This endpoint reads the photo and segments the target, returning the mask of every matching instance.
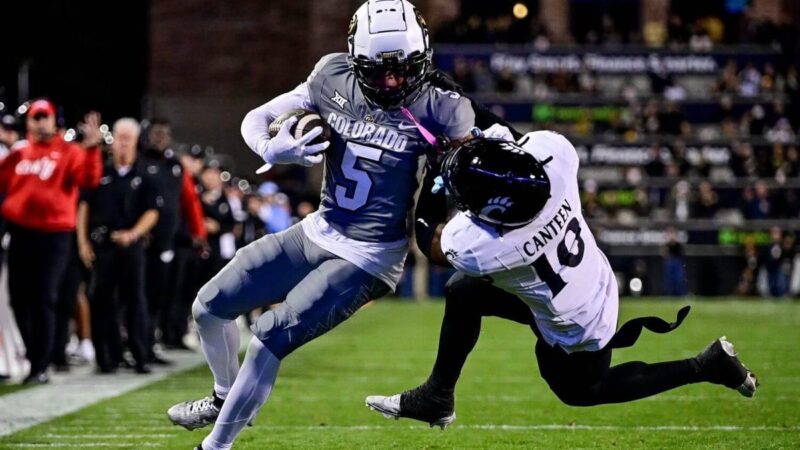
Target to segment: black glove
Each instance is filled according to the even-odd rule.
[[[435,87],[446,90],[455,92],[463,96],[463,88],[453,80],[450,76],[443,72],[437,69],[428,72],[428,81]]]

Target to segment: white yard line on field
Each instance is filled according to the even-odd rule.
[[[690,426],[680,425],[625,426],[609,425],[532,424],[528,425],[494,424],[465,424],[465,425],[452,425],[453,430],[464,429],[491,430],[496,431],[563,431],[567,430],[582,431],[692,431],[696,432],[717,431],[782,431],[791,432],[800,431],[800,425],[795,425],[783,427],[779,426],[755,426],[721,425]],[[264,430],[307,431],[363,431],[399,429],[426,429],[430,427],[424,425],[393,426],[389,425],[337,425],[323,426],[319,425],[301,426],[263,425]]]

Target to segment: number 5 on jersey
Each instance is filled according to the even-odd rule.
[[[380,161],[383,151],[377,148],[364,145],[353,142],[348,142],[344,152],[341,167],[342,172],[345,178],[355,183],[355,186],[352,191],[352,195],[348,195],[348,188],[338,184],[335,189],[335,193],[336,203],[341,207],[353,211],[358,209],[366,204],[373,184],[372,180],[366,171],[357,167],[357,163],[359,159],[364,159],[376,162]]]

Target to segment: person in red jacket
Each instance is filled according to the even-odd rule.
[[[100,147],[103,138],[100,128],[100,115],[95,112],[88,113],[79,127],[84,136],[82,144],[66,142],[57,132],[55,107],[49,100],[41,99],[31,103],[26,115],[27,140],[18,144],[13,152],[0,163],[0,196],[2,203],[0,211],[7,222],[11,238],[8,254],[8,269],[10,302],[26,348],[26,355],[31,365],[29,374],[24,383],[45,383],[49,381],[47,373],[54,342],[55,310],[59,289],[70,255],[70,242],[76,225],[78,189],[96,187],[99,183],[102,171]]]

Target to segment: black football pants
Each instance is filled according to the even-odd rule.
[[[119,304],[125,305],[126,326],[129,348],[138,365],[146,364],[148,356],[148,317],[144,289],[145,253],[142,244],[136,243],[127,248],[123,248],[112,245],[104,245],[95,249],[96,258],[93,267],[92,279],[88,293],[91,310],[92,339],[95,349],[98,368],[113,369],[121,362],[122,348],[118,316],[120,311]]]
[[[59,297],[56,308],[56,313],[55,334],[52,361],[54,365],[67,366],[66,346],[69,342],[70,336],[70,322],[73,316],[77,300],[77,295],[80,285],[86,278],[87,269],[84,266],[78,255],[77,242],[75,234],[72,234],[70,241],[70,256],[60,288],[59,293]]]
[[[9,223],[8,227],[11,237],[8,256],[9,295],[16,321],[26,348],[26,356],[31,365],[31,374],[37,374],[45,371],[51,362],[54,342],[57,304],[59,296],[59,290],[70,256],[72,232],[43,232]]]
[[[651,364],[640,362],[630,362],[610,367],[612,350],[607,347],[599,351],[567,353],[559,347],[550,346],[541,338],[530,309],[522,300],[482,279],[474,278],[457,273],[447,282],[445,313],[441,329],[437,358],[428,383],[436,388],[449,391],[453,390],[467,357],[477,342],[480,332],[482,316],[494,316],[504,318],[529,326],[538,338],[535,348],[540,373],[551,389],[564,403],[574,406],[587,406],[631,401],[649,396],[690,383],[701,381],[696,367],[690,359]]]
[[[176,255],[175,249],[156,246],[152,246],[147,249],[146,258],[146,296],[149,315],[148,344],[148,354],[150,359],[156,357],[153,348],[157,340],[156,335],[157,329],[162,326],[174,300],[174,294],[175,290],[171,285],[170,281],[174,279],[176,263],[175,259]]]

